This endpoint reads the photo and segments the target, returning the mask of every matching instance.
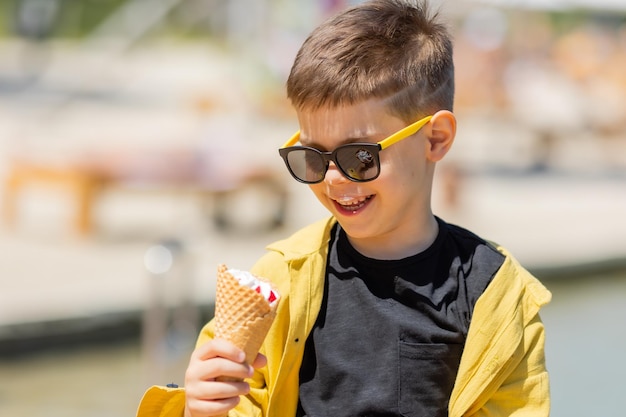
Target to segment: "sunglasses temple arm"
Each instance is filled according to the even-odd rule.
[[[295,145],[299,140],[300,136],[300,131],[297,131],[290,139],[281,146],[281,148],[284,148]]]
[[[432,116],[428,116],[410,125],[390,136],[382,141],[378,143],[381,149],[382,150],[417,132],[425,125],[429,122]]]

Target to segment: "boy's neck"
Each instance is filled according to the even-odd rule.
[[[373,259],[386,260],[394,260],[401,259],[421,253],[430,247],[437,237],[439,230],[438,222],[431,212],[421,222],[417,222],[414,229],[409,233],[405,232],[396,234],[389,234],[372,238],[360,238],[356,239],[348,235],[348,238],[352,246],[360,253],[365,256]]]

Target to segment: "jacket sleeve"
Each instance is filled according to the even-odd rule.
[[[184,416],[185,400],[184,388],[170,388],[158,386],[151,386],[145,393],[139,405],[137,413],[137,417],[180,417]]]
[[[507,363],[501,374],[502,381],[481,408],[471,415],[476,417],[513,416],[538,417],[549,416],[550,410],[549,376],[545,364],[544,348],[545,334],[544,327],[538,314],[526,327],[522,338],[516,351]]]

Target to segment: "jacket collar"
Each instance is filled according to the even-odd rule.
[[[267,249],[282,253],[287,262],[299,259],[320,251],[320,249],[328,245],[330,238],[330,232],[337,220],[333,217],[329,217],[310,224],[292,235],[289,238],[277,241],[267,246]]]

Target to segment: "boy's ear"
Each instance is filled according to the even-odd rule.
[[[429,128],[427,130],[427,158],[432,162],[438,162],[444,157],[452,145],[456,134],[456,119],[453,113],[447,110],[441,110],[434,114],[429,124]]]

